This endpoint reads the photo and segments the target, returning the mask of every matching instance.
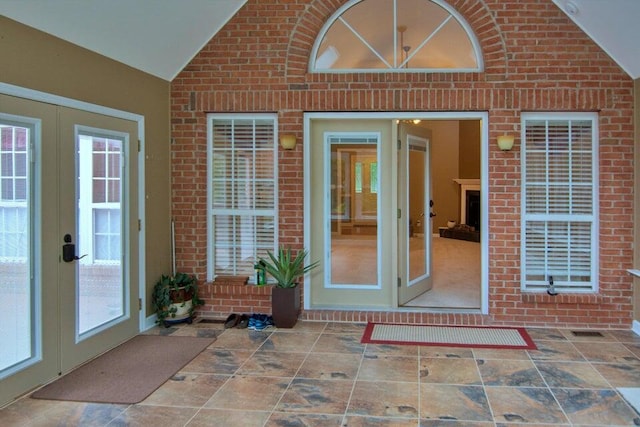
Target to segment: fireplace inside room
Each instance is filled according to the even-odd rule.
[[[481,202],[480,179],[454,179],[454,181],[460,185],[460,223],[451,228],[440,227],[440,236],[443,237],[476,242],[480,242],[481,214]]]
[[[474,228],[475,231],[480,231],[480,191],[472,190],[467,190],[466,193],[466,224]]]

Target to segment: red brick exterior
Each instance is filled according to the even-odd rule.
[[[625,270],[632,267],[633,209],[633,81],[550,0],[448,0],[474,30],[483,51],[485,70],[479,73],[310,74],[307,70],[311,48],[323,24],[346,1],[334,0],[249,0],[172,82],[172,206],[176,229],[177,267],[206,278],[206,144],[206,112],[278,112],[279,133],[293,133],[301,141],[303,112],[335,111],[487,111],[490,142],[503,132],[519,135],[521,113],[532,111],[597,111],[599,115],[600,209],[600,266],[598,295],[562,295],[554,298],[543,295],[523,295],[520,290],[520,168],[519,137],[512,152],[502,152],[491,142],[489,156],[489,315],[320,311],[303,312],[303,319],[363,321],[374,320],[460,324],[501,324],[570,327],[629,328],[632,321],[632,279]],[[303,241],[303,156],[301,143],[293,152],[279,153],[280,242],[300,248]],[[241,284],[205,284],[203,316],[224,317],[231,311],[270,310],[268,288],[250,289]]]

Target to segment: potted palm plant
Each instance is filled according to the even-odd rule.
[[[184,273],[177,273],[172,276],[162,275],[154,287],[152,295],[152,303],[157,315],[156,323],[162,324],[166,327],[173,323],[184,322],[191,323],[195,309],[205,302],[198,297],[197,280],[195,276]]]
[[[280,247],[276,256],[271,251],[267,251],[268,258],[260,258],[259,261],[266,273],[270,275],[275,280],[275,284],[272,290],[272,315],[275,326],[281,328],[291,328],[296,324],[300,309],[300,288],[298,285],[299,278],[319,265],[317,261],[305,266],[305,260],[308,254],[307,250],[300,250],[294,255],[291,248]]]

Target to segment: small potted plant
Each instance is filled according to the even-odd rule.
[[[298,279],[305,274],[319,265],[317,261],[305,266],[305,260],[308,254],[307,250],[301,250],[294,255],[291,248],[280,247],[277,256],[267,250],[268,258],[260,258],[260,262],[266,273],[270,275],[275,281],[275,285],[272,289],[272,316],[276,327],[283,328],[291,328],[296,324],[300,309],[300,288],[298,285]]]
[[[195,309],[205,302],[198,297],[197,280],[195,276],[184,273],[177,273],[173,276],[162,275],[154,287],[152,297],[152,303],[157,315],[156,323],[162,324],[166,327],[173,323],[185,322],[191,323]]]

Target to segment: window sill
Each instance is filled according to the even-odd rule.
[[[603,303],[604,299],[601,295],[592,293],[582,294],[561,293],[557,295],[553,296],[546,293],[522,293],[522,303],[543,304],[562,304],[573,305],[578,304],[597,305]]]

